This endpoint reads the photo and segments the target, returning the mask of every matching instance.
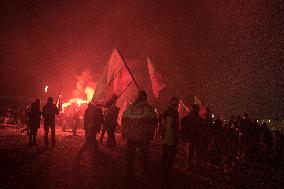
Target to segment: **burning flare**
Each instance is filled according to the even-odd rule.
[[[48,87],[46,84],[45,89],[45,93],[47,93]]]
[[[95,90],[92,88],[88,86],[87,86],[84,92],[85,92],[85,93],[87,97],[87,101],[90,102],[92,100],[94,93]]]
[[[77,104],[78,108],[79,107],[83,104],[87,104],[87,103],[91,102],[95,89],[89,86],[87,86],[84,91],[86,95],[87,100],[86,98],[85,100],[81,98],[78,98],[80,97],[70,99],[68,102],[62,104],[62,108],[63,110],[68,107],[72,105],[73,104]]]

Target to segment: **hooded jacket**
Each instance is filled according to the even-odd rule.
[[[155,126],[155,118],[156,118],[154,110],[147,102],[138,102],[128,106],[126,110],[123,114],[122,121],[122,131],[126,136],[128,140],[149,141],[153,138]]]

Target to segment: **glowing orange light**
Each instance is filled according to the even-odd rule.
[[[65,103],[62,104],[62,108],[64,111],[64,108],[66,108],[72,105],[73,104],[77,104],[78,108],[79,107],[83,104],[87,104],[87,103],[91,102],[94,92],[94,89],[91,87],[87,86],[84,91],[86,95],[86,99],[87,97],[86,101],[85,99],[77,98],[73,98],[69,99],[69,101]]]
[[[45,89],[45,93],[47,93],[48,87],[46,84]]]
[[[92,99],[94,93],[94,89],[88,86],[87,86],[84,92],[85,92],[87,99],[87,100],[89,103]]]

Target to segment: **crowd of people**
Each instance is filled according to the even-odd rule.
[[[19,126],[25,124],[25,120],[26,110],[24,106],[13,105],[9,104],[11,105],[1,105],[0,110],[0,123],[2,126],[7,125],[17,125]]]
[[[75,106],[71,108],[65,108],[64,111],[61,111],[59,116],[58,117],[57,121],[59,126],[61,126],[62,131],[66,133],[67,129],[71,129],[73,135],[77,135],[77,132],[78,128],[82,127],[83,123],[83,118],[82,113],[83,115],[83,109],[87,108],[85,106],[80,108],[80,109],[77,107]]]
[[[141,90],[134,102],[127,107],[122,116],[122,120],[121,131],[122,139],[127,141],[125,160],[125,175],[130,177],[134,174],[133,163],[136,151],[138,148],[142,156],[142,167],[143,173],[147,174],[149,167],[149,149],[152,144],[151,141],[156,140],[162,144],[160,177],[164,178],[168,178],[172,173],[178,148],[181,143],[187,144],[187,169],[191,169],[192,166],[196,164],[213,165],[225,173],[232,172],[240,164],[259,160],[276,161],[281,161],[283,158],[283,132],[278,132],[274,135],[265,122],[259,124],[257,120],[249,118],[247,113],[237,117],[231,116],[228,122],[218,118],[213,119],[208,107],[205,115],[200,115],[199,105],[194,104],[190,112],[184,117],[179,117],[178,107],[180,100],[176,97],[172,97],[162,113],[157,112],[153,108],[147,101],[147,93]],[[113,104],[104,111],[101,106],[95,103],[89,103],[84,113],[84,122],[83,126],[85,133],[86,145],[98,150],[98,145],[103,143],[103,139],[106,131],[108,136],[107,145],[112,148],[116,147],[115,132],[117,125],[117,120],[120,109]],[[44,120],[44,129],[45,133],[44,140],[46,147],[49,143],[48,138],[49,128],[51,131],[51,142],[53,147],[55,144],[55,116],[59,114],[59,109],[55,105],[52,98],[50,97],[41,112],[39,99],[32,103],[28,113],[29,121],[29,137],[30,145],[35,145],[37,132],[40,124],[41,115]],[[79,125],[79,115],[77,110],[73,116],[76,123],[75,125]],[[101,133],[99,141],[95,138]],[[78,127],[72,129],[75,134]]]
[[[281,160],[283,157],[283,133],[278,133],[274,136],[272,132],[264,121],[261,125],[256,119],[250,119],[247,113],[245,113],[241,116],[236,117],[232,116],[229,121],[225,122],[219,118],[213,120],[208,107],[204,119],[199,114],[199,109],[198,105],[193,105],[193,110],[186,116],[181,119],[181,130],[180,134],[181,140],[189,144],[188,159],[188,168],[194,161],[194,154],[199,162],[212,164],[219,166],[222,171],[226,172],[230,172],[240,164],[248,162],[252,162],[260,160],[266,160],[270,161],[275,160]]]

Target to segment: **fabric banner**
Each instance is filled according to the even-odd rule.
[[[179,113],[179,117],[180,119],[187,115],[190,111],[190,110],[182,101],[181,99],[179,102],[178,111]]]
[[[127,88],[130,84],[132,80],[132,78],[128,70],[125,65],[125,63],[116,48],[114,50],[108,62],[108,63],[104,69],[102,74],[97,84],[96,90],[95,90],[93,98],[93,102],[96,102],[103,105],[107,107],[108,106],[115,102],[119,97]]]
[[[195,104],[199,105],[199,114],[201,118],[205,118],[205,114],[208,112],[206,110],[199,99],[197,99],[199,98],[195,96]]]
[[[156,98],[159,96],[159,91],[166,87],[165,78],[158,72],[149,58],[147,56],[148,70],[149,74],[152,85],[152,87],[153,93]]]

